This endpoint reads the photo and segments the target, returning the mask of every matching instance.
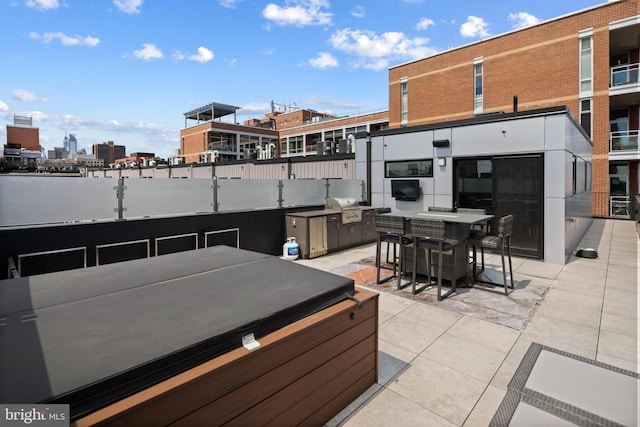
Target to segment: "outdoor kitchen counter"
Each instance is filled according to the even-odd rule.
[[[333,209],[322,209],[316,210],[299,212],[291,213],[287,214],[287,216],[291,216],[308,218],[331,215],[340,213],[340,211]]]
[[[375,242],[376,237],[374,220],[375,208],[367,206],[357,207],[361,215],[359,220],[353,221],[353,210],[324,209],[291,213],[285,216],[287,237],[295,237],[300,247],[300,257],[305,258],[312,258],[367,243]],[[345,220],[345,210],[351,219]]]

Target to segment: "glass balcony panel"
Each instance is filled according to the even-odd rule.
[[[611,83],[611,87],[634,83],[639,83],[639,63],[634,64],[627,64],[611,67],[611,74],[610,79]]]
[[[610,132],[610,152],[614,152],[634,150],[638,150],[638,130],[630,130],[632,131]]]
[[[85,179],[49,176],[45,179],[38,176],[14,176],[8,175],[0,177],[0,192],[3,200],[0,204],[0,226],[12,226],[29,224],[60,223],[79,221],[108,220],[116,218],[114,210],[117,206],[114,187],[118,184],[118,179]]]

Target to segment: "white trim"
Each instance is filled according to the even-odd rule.
[[[578,31],[578,34],[579,38],[583,38],[592,36],[594,31],[592,26],[591,28],[583,29]]]
[[[630,17],[626,18],[616,21],[611,22],[609,25],[609,29],[612,30],[618,29],[626,27],[640,24],[640,15]]]

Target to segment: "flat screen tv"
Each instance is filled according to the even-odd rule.
[[[415,179],[407,179],[405,180],[392,180],[391,183],[392,195],[396,200],[411,201],[415,201],[419,199],[420,191],[419,180]]]

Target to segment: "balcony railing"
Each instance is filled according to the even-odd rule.
[[[630,196],[624,196],[610,195],[610,217],[626,218],[630,218],[630,204],[631,206]]]
[[[610,132],[610,152],[630,151],[634,150],[638,150],[638,130],[633,130],[629,131]]]
[[[610,83],[611,87],[612,87],[634,83],[639,83],[639,63],[634,64],[627,64],[611,67],[610,72]]]
[[[594,192],[592,194],[592,212],[595,217],[624,218],[630,218],[633,210],[634,213],[636,208],[632,209],[632,195],[621,195],[611,194],[607,192]],[[640,197],[636,196],[633,196],[638,201],[640,201]]]

